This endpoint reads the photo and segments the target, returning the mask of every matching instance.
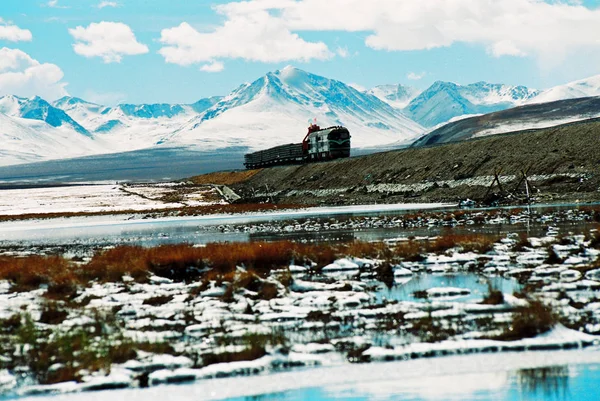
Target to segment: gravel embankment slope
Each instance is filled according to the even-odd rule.
[[[525,185],[517,186],[522,170],[526,170],[538,202],[554,201],[565,202],[577,200],[587,202],[600,200],[600,121],[591,120],[556,127],[494,136],[438,146],[398,150],[322,163],[277,167],[264,169],[230,186],[247,202],[267,199],[274,202],[339,204],[441,201],[455,201],[467,198],[482,200],[486,194],[496,172],[500,172],[503,191],[512,193],[517,197],[524,197]],[[490,192],[501,193],[500,189],[496,184]]]

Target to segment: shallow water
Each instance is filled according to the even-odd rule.
[[[484,278],[475,274],[469,273],[435,274],[427,274],[423,273],[401,278],[403,282],[395,284],[391,289],[385,288],[379,291],[378,295],[392,300],[420,302],[427,302],[427,300],[414,297],[414,292],[436,287],[454,287],[472,290],[469,295],[447,297],[433,298],[430,300],[453,300],[461,302],[477,302],[482,300],[485,295],[489,293],[488,282],[491,287],[504,293],[512,294],[514,291],[519,289],[519,283],[515,280],[502,277],[488,277]]]
[[[586,401],[597,401],[600,397],[600,364],[590,364],[588,365],[563,365],[503,372],[450,375],[417,379],[374,382],[338,385],[329,387],[309,388],[248,397],[228,398],[227,401],[293,401],[302,400],[325,401],[351,400],[356,401],[451,401],[481,401],[485,400],[508,401],[565,401],[569,400]]]
[[[317,225],[333,220],[340,222],[359,217],[370,218],[399,216],[417,210],[425,210],[426,205],[374,205],[350,212],[343,208],[316,208],[308,210],[248,215],[207,216],[153,220],[118,221],[105,217],[76,220],[77,224],[69,223],[65,220],[51,223],[42,220],[34,224],[25,222],[0,224],[0,246],[49,245],[66,245],[79,244],[89,246],[101,246],[117,244],[132,244],[146,246],[186,242],[190,243],[268,241],[285,239],[304,242],[334,242],[358,240],[373,241],[412,236],[436,236],[448,231],[459,234],[466,233],[480,233],[502,235],[511,232],[527,232],[529,236],[543,236],[546,232],[546,224],[496,224],[450,227],[388,228],[350,228],[331,230],[297,231],[287,232],[279,230],[272,232],[261,230],[259,225],[277,222],[280,227],[284,222],[292,225],[313,222]],[[580,230],[593,226],[589,223],[575,221],[557,224],[563,231]],[[574,209],[576,205],[541,205],[536,208],[539,212],[547,212],[565,209]],[[242,229],[236,231],[228,230],[232,225]],[[443,208],[450,211],[456,208]],[[431,207],[429,210],[441,210]],[[225,227],[224,231],[217,228]]]

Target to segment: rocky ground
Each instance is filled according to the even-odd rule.
[[[234,172],[223,183],[230,186],[246,202],[261,201],[312,204],[345,204],[423,202],[455,202],[469,198],[482,203],[522,203],[527,201],[527,190],[522,176],[525,172],[529,183],[529,192],[534,202],[594,202],[600,200],[600,121],[590,121],[549,128],[495,136],[436,146],[399,150],[323,163],[267,168],[248,175],[245,171],[236,181]],[[494,183],[495,175],[500,179],[500,184]],[[212,177],[218,181],[225,177]]]

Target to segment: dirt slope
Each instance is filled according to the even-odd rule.
[[[569,200],[593,201],[600,200],[600,120],[591,120],[551,128],[501,135],[437,146],[399,150],[323,163],[275,167],[262,170],[230,186],[246,201],[268,200],[274,202],[321,203],[332,204],[371,203],[407,201],[454,201],[467,198],[484,199],[495,173],[499,172],[503,187],[494,186],[491,191],[519,197],[525,194],[525,184],[517,187],[521,170],[527,170],[538,201]]]

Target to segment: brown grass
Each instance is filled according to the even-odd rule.
[[[263,347],[257,346],[252,346],[240,352],[211,353],[202,355],[202,365],[206,366],[219,363],[225,363],[243,361],[248,361],[255,360],[262,357],[266,355],[266,351]]]
[[[316,262],[317,270],[338,258],[350,256],[382,259],[387,261],[420,258],[423,253],[442,252],[454,247],[480,252],[489,250],[497,237],[478,235],[449,235],[430,241],[410,241],[399,245],[393,249],[381,242],[374,243],[357,241],[343,244],[304,244],[288,241],[233,243],[213,243],[200,247],[195,247],[189,244],[163,245],[151,248],[136,246],[119,246],[96,253],[88,263],[82,264],[57,256],[0,257],[0,279],[12,282],[12,291],[30,291],[46,284],[48,290],[46,296],[52,299],[72,299],[80,288],[91,282],[121,282],[124,276],[129,276],[138,282],[145,282],[151,274],[179,281],[189,282],[198,280],[234,283],[235,289],[243,287],[255,291],[261,291],[264,286],[257,280],[266,278],[273,269],[285,269],[292,262],[307,265]],[[234,276],[237,265],[243,267],[250,274]],[[261,295],[268,298],[274,295],[274,290],[265,288]],[[281,277],[285,285],[292,283],[289,274]]]
[[[504,341],[512,341],[526,338],[530,338],[548,331],[556,325],[558,318],[550,307],[538,300],[532,299],[528,299],[529,305],[515,309],[513,313],[511,325],[499,336],[493,339]]]
[[[173,300],[174,296],[172,295],[159,295],[152,297],[148,298],[143,301],[143,305],[158,306],[163,305]]]
[[[255,175],[263,169],[256,169],[254,170],[233,171],[229,172],[216,172],[192,177],[185,180],[186,181],[191,181],[197,185],[209,184],[224,185],[230,185],[242,182],[247,180]]]
[[[501,238],[494,235],[472,234],[445,234],[433,240],[418,241],[412,240],[398,244],[393,251],[394,255],[409,261],[419,261],[423,260],[423,255],[429,253],[434,253],[438,254],[443,253],[452,248],[458,248],[464,252],[473,252],[482,254],[488,252],[493,249],[493,245]]]
[[[28,291],[39,288],[42,285],[48,285],[49,294],[56,295],[64,293],[66,288],[72,288],[77,285],[76,269],[76,265],[62,257],[58,256],[40,256],[16,257],[6,257],[0,257],[0,279],[10,281],[13,285],[12,287],[13,291]]]
[[[488,293],[480,303],[480,304],[487,305],[500,305],[504,303],[504,298],[503,294],[500,290],[493,288],[489,283],[488,285]]]

